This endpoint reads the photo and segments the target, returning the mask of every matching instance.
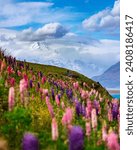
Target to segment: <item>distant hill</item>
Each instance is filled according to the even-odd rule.
[[[120,86],[120,62],[117,63],[113,65],[105,71],[102,75],[98,76],[94,76],[92,79],[98,82],[100,82],[100,84],[106,88],[119,88]]]

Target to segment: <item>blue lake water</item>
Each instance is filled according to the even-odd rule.
[[[111,94],[113,98],[121,99],[120,98],[120,93],[115,93]]]

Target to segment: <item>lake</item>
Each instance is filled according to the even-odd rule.
[[[113,98],[121,99],[120,98],[120,93],[113,93],[111,94]]]
[[[110,95],[114,98],[120,99],[120,89],[107,89]]]

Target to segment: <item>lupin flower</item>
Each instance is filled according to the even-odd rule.
[[[81,92],[81,96],[83,100],[85,100],[89,98],[89,94],[88,91],[82,90]]]
[[[94,107],[92,110],[91,116],[92,124],[92,128],[96,129],[97,125],[97,120],[96,109]]]
[[[71,108],[67,108],[65,113],[64,114],[62,118],[62,124],[65,125],[71,124],[73,117],[73,113]]]
[[[87,106],[90,111],[91,111],[92,107],[92,104],[90,100],[87,101]]]
[[[40,148],[39,147],[39,143],[38,138],[31,133],[25,133],[22,140],[22,150],[39,150]]]
[[[84,134],[82,128],[79,126],[73,126],[70,131],[69,138],[69,150],[83,150],[84,148]]]
[[[15,78],[10,78],[9,80],[10,86],[14,86],[15,82]]]
[[[91,126],[90,122],[87,121],[86,124],[86,135],[89,137],[91,134]]]
[[[43,94],[44,96],[48,96],[48,89],[43,89]]]
[[[40,83],[38,81],[37,86],[39,90],[40,88]]]
[[[81,116],[80,115],[82,111],[82,106],[80,102],[76,101],[76,105],[75,108],[77,116]]]
[[[94,107],[96,110],[97,116],[99,112],[100,103],[99,105],[99,102],[97,100],[94,100],[93,105],[94,103]]]
[[[46,80],[46,77],[44,75],[41,80],[41,83],[44,84],[45,84]]]
[[[108,119],[110,122],[113,121],[112,112],[110,107],[108,110]]]
[[[60,104],[59,96],[57,94],[55,97],[56,104],[59,106]]]
[[[10,65],[9,67],[8,65],[7,70],[9,76],[10,74],[14,73],[13,69]]]
[[[54,89],[51,89],[52,99],[55,100],[55,98]]]
[[[43,74],[40,70],[38,73],[39,78],[42,78]]]
[[[23,79],[20,80],[20,91],[21,101],[23,104],[24,100],[25,92],[27,91],[28,85],[28,81],[23,78]]]
[[[106,126],[103,126],[102,129],[102,140],[105,141],[107,140],[107,135]]]
[[[82,105],[81,112],[84,117],[86,114],[86,109],[84,103],[82,103]]]
[[[115,104],[112,104],[112,113],[113,119],[117,119],[118,113],[119,108],[117,103],[113,103]]]
[[[74,90],[75,88],[77,90],[79,87],[79,83],[77,82],[79,81],[73,83]]]
[[[72,89],[67,89],[66,92],[68,99],[72,99],[73,97],[73,93]]]
[[[49,98],[50,97],[46,96],[46,104],[48,108],[50,114],[53,119],[54,115],[54,114],[52,105],[49,100]]]
[[[62,100],[61,105],[62,109],[66,108],[65,107],[65,105],[63,101]]]
[[[116,133],[113,132],[115,131],[112,131],[108,134],[107,139],[107,145],[109,150],[120,150],[120,147],[118,141],[118,137]]]
[[[21,76],[23,74],[18,70],[17,72],[18,76]]]
[[[88,107],[86,107],[86,118],[90,118],[91,116],[91,110],[88,109]]]
[[[87,101],[86,113],[86,117],[89,118],[91,117],[92,104],[90,100]]]
[[[30,88],[34,87],[33,86],[33,82],[34,81],[30,80],[29,83]]]
[[[13,111],[12,110],[15,104],[14,97],[15,99],[15,94],[14,87],[10,87],[9,92],[8,102],[9,106],[9,111]]]
[[[52,140],[55,141],[57,140],[59,135],[58,130],[58,126],[57,122],[55,118],[53,118],[52,121],[52,126],[51,124],[52,128]]]

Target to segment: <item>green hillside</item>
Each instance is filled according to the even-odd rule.
[[[84,149],[87,150],[103,150],[110,149],[109,141],[112,140],[112,145],[119,149],[119,101],[113,99],[106,90],[98,83],[74,71],[54,66],[36,64],[24,61],[22,62],[17,60],[11,56],[6,56],[2,50],[0,52],[0,122],[0,142],[6,142],[5,146],[10,150],[17,150],[24,149],[23,136],[27,131],[37,138],[39,147],[38,149],[45,150],[67,150],[65,149],[76,150]],[[75,130],[75,126],[79,128],[79,131]],[[28,142],[27,148],[32,143]],[[113,134],[113,141],[111,138]],[[74,134],[76,138],[73,138]],[[106,138],[104,138],[106,134]]]

